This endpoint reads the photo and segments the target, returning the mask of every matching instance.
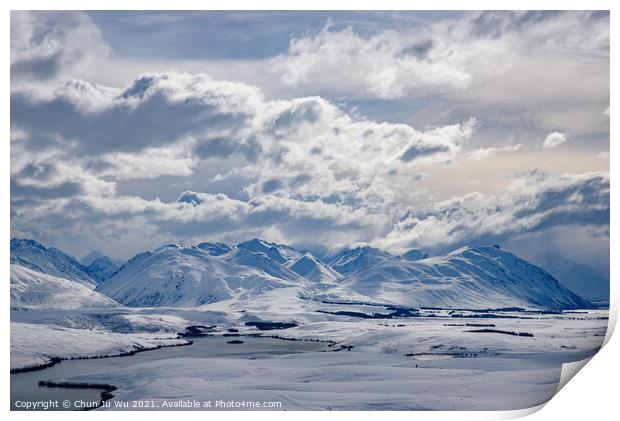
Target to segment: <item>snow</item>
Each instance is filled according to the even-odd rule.
[[[375,410],[380,409],[415,410],[419,409],[466,410],[519,409],[539,404],[551,398],[556,390],[562,363],[581,359],[593,354],[601,345],[608,321],[598,317],[607,313],[586,312],[581,314],[545,315],[522,319],[496,319],[483,321],[497,324],[497,329],[532,332],[534,337],[520,337],[498,334],[475,333],[465,323],[481,322],[455,318],[430,318],[410,320],[330,320],[310,323],[276,333],[286,337],[331,339],[354,347],[351,351],[331,352],[307,352],[278,355],[251,353],[247,356],[237,355],[201,357],[197,354],[183,357],[165,358],[134,364],[70,379],[74,381],[107,382],[119,387],[114,396],[117,401],[152,400],[158,403],[183,399],[254,401],[280,401],[285,410],[304,409]],[[417,357],[406,354],[424,354]]]
[[[264,271],[259,268],[263,262],[264,256],[242,251],[243,256],[235,255],[228,262],[224,256],[212,256],[206,251],[195,248],[185,248],[180,247],[163,247],[151,253],[144,254],[129,261],[112,277],[97,287],[98,291],[126,305],[139,307],[160,306],[192,307],[236,297],[252,297],[264,291],[291,285],[289,281],[269,274],[270,269],[277,269],[278,275],[287,272],[297,278],[299,277],[281,266],[263,266]],[[268,258],[267,263],[274,264]]]
[[[592,308],[591,304],[572,293],[546,272],[511,253],[494,247],[464,247],[444,256],[438,256],[414,262],[398,259],[388,260],[378,265],[354,273],[340,282],[337,286],[317,297],[326,300],[334,300],[385,303],[410,307],[428,307],[482,309],[508,307],[533,308],[553,310],[577,308]]]
[[[510,360],[493,361],[480,359],[476,361],[477,368],[460,366],[449,361],[443,367],[431,366],[421,367],[421,361],[403,361],[402,357],[382,354],[368,354],[352,351],[317,355],[305,354],[292,354],[288,356],[254,359],[206,358],[177,358],[140,364],[122,372],[113,372],[106,375],[87,377],[91,381],[106,380],[121,387],[115,392],[117,401],[152,400],[160,405],[165,401],[198,400],[281,402],[283,410],[502,410],[528,408],[550,399],[555,392],[560,372],[558,367],[543,368],[530,366],[526,369]],[[493,367],[496,363],[503,364],[503,371]]]
[[[610,287],[609,278],[599,272],[596,268],[586,265],[555,255],[549,255],[539,259],[540,265],[569,289],[578,295],[588,300],[601,301],[609,303]]]
[[[223,243],[217,243],[204,242],[195,246],[200,249],[205,250],[212,256],[217,256],[228,253],[233,250],[229,246]]]
[[[102,257],[105,255],[101,252],[96,250],[88,253],[83,257],[79,260],[81,264],[87,267],[91,264],[98,258]]]
[[[301,276],[315,282],[321,282],[332,283],[343,276],[328,266],[310,253],[305,253],[289,266],[289,269]]]
[[[72,280],[80,283],[92,289],[96,284],[96,280],[88,273],[88,269],[80,263],[74,258],[54,248],[47,248],[35,241],[24,239],[11,239],[11,263],[16,264],[47,274]]]
[[[125,305],[138,307],[159,306],[191,307],[227,300],[260,300],[270,291],[275,290],[285,298],[291,295],[282,289],[296,287],[304,297],[320,301],[339,301],[384,304],[416,308],[429,307],[460,309],[483,309],[512,307],[553,310],[577,308],[592,308],[591,304],[572,293],[545,271],[502,249],[494,247],[464,247],[446,255],[411,261],[368,246],[344,252],[334,258],[331,267],[309,252],[300,252],[294,255],[289,247],[253,240],[240,245],[226,253],[213,255],[210,248],[187,248],[176,245],[165,246],[137,256],[122,267],[109,279],[96,289]],[[286,250],[291,260],[284,258],[280,250]]]
[[[412,261],[416,261],[425,259],[431,256],[429,254],[418,249],[411,249],[405,253],[400,256],[402,258],[406,260]]]
[[[230,247],[222,243],[202,243],[191,248],[171,243],[152,251],[139,254],[127,262],[95,289],[127,306],[138,307],[166,306],[193,307],[228,300],[260,300],[272,290],[290,297],[283,289],[295,287],[303,297],[320,301],[339,301],[382,304],[413,308],[426,307],[461,309],[482,309],[508,307],[554,310],[577,308],[592,308],[591,304],[570,291],[545,271],[498,247],[464,247],[446,255],[430,257],[418,250],[411,250],[402,256],[394,256],[386,251],[366,246],[340,252],[327,263],[311,253],[301,251],[289,246],[255,239]],[[37,257],[45,273],[54,274],[55,258],[48,253]],[[108,273],[115,269],[104,261],[98,273]],[[40,250],[46,248],[29,246],[20,248]],[[92,263],[100,262],[101,256]]]
[[[347,250],[328,260],[285,245],[253,240],[231,247],[218,243],[203,243],[193,247],[171,244],[134,256],[94,290],[77,281],[53,273],[76,276],[80,273],[67,254],[19,239],[12,247],[12,260],[25,266],[11,265],[11,368],[21,368],[48,363],[54,358],[109,356],[183,342],[176,336],[190,326],[215,326],[214,334],[221,335],[233,326],[241,334],[264,334],[299,340],[332,341],[331,353],[314,350],[283,354],[225,352],[208,356],[190,352],[155,354],[154,360],[137,358],[128,364],[112,364],[104,371],[78,376],[69,380],[110,383],[118,387],[115,400],[219,399],[281,401],[284,409],[479,409],[518,409],[542,403],[555,393],[562,363],[582,359],[595,353],[603,342],[608,322],[606,310],[587,310],[591,305],[564,287],[551,274],[498,247],[464,247],[445,255],[429,257],[418,251],[398,256],[368,246]],[[253,321],[294,323],[295,327],[264,332],[245,323]],[[395,310],[411,312],[416,317],[376,318],[393,314]],[[509,310],[515,306],[532,311]],[[581,309],[578,313],[560,310]]]
[[[350,274],[396,259],[396,257],[385,251],[375,248],[365,246],[349,250],[345,250],[329,259],[329,265],[338,272],[344,275]]]
[[[254,268],[271,276],[285,280],[291,281],[300,279],[295,273],[291,271],[276,260],[272,259],[265,254],[260,252],[253,252],[243,249],[239,249],[234,252],[227,261],[234,264]]]
[[[42,325],[54,325],[74,329],[106,331],[117,333],[166,333],[175,334],[179,332],[184,332],[186,327],[192,325],[214,325],[223,326],[230,325],[235,323],[233,314],[224,312],[194,309],[168,308],[145,308],[112,307],[106,308],[67,310],[47,310],[11,311],[11,322]]]
[[[107,256],[99,256],[91,262],[87,269],[90,275],[97,280],[98,284],[104,281],[113,275],[121,266]]]
[[[303,252],[292,247],[285,245],[273,243],[258,239],[255,239],[237,244],[236,248],[257,253],[261,253],[270,258],[278,263],[290,262],[291,260],[299,258],[303,253]]]
[[[10,269],[11,299],[11,309],[31,310],[36,309],[76,309],[106,307],[117,307],[121,305],[103,294],[94,291],[79,283],[67,279],[44,274],[21,266],[11,264]]]
[[[81,357],[91,357],[112,356],[143,349],[154,348],[158,346],[182,344],[187,341],[177,339],[170,335],[166,337],[158,334],[120,334],[103,331],[80,329],[73,329],[52,325],[43,325],[11,322],[11,370],[21,368],[31,367],[49,363],[53,357],[65,359]]]

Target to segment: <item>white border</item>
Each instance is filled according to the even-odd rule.
[[[1,190],[3,207],[2,218],[2,231],[6,240],[10,237],[9,146],[10,123],[9,118],[10,64],[10,10],[31,10],[35,9],[80,10],[85,8],[99,10],[163,10],[171,8],[177,10],[293,10],[481,10],[485,9],[496,10],[554,9],[573,10],[611,10],[611,91],[616,92],[617,85],[614,73],[618,71],[616,43],[618,30],[614,24],[618,14],[614,7],[615,3],[608,0],[566,0],[562,1],[540,0],[506,0],[501,2],[486,0],[471,0],[466,3],[453,0],[428,0],[412,2],[397,0],[338,2],[331,0],[317,0],[294,3],[281,0],[264,0],[260,2],[245,0],[228,0],[224,2],[205,2],[186,0],[177,0],[173,3],[159,0],[92,0],[87,3],[76,0],[62,0],[53,2],[38,0],[17,1],[9,0],[3,3],[5,13],[1,15],[0,26],[4,32],[2,76],[5,92],[0,118],[5,136],[1,144],[0,158],[6,175]],[[620,346],[617,339],[610,341],[600,353],[593,358],[588,367],[566,386],[544,409],[531,418],[540,420],[547,419],[577,420],[610,419],[612,414],[618,414],[616,387],[620,364],[617,357],[620,353]],[[377,416],[394,419],[471,420],[502,419],[521,417],[537,411],[545,405],[519,411],[467,412],[392,412],[388,414],[369,412],[261,412],[244,413],[236,412],[192,412],[177,415],[194,419],[218,418],[226,420],[249,416],[258,420],[271,420],[285,417],[305,420],[346,416],[353,417],[362,421],[373,419]],[[5,342],[2,350],[0,370],[7,373],[1,384],[3,396],[9,397],[9,296],[5,288],[3,320]],[[609,341],[617,320],[618,308],[618,264],[611,259],[611,302],[609,327],[605,342]],[[84,413],[23,413],[13,412],[8,415],[15,419],[44,417],[51,420],[77,419],[84,417]],[[617,145],[611,141],[611,177],[616,180],[619,162]],[[9,249],[7,240],[1,249],[0,262],[4,262],[4,281],[8,284]],[[115,418],[134,420],[145,413],[114,413]],[[178,414],[158,412],[146,415],[151,419],[167,419]],[[613,211],[611,217],[611,236],[617,239],[618,225]],[[94,412],[86,415],[95,419],[112,416],[104,412]],[[618,128],[611,118],[611,138],[618,139]],[[611,201],[613,210],[618,209],[618,197],[612,190]],[[620,256],[620,249],[612,241],[611,246],[611,256]],[[9,412],[9,398],[1,401],[3,412]]]

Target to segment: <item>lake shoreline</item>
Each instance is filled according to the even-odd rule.
[[[119,388],[112,383],[102,382],[76,382],[68,380],[61,380],[41,379],[36,383],[40,387],[72,389],[97,389],[101,390],[98,398],[92,399],[92,405],[87,406],[80,408],[66,409],[69,410],[94,410],[102,407],[105,402],[115,397],[113,392]],[[68,358],[52,357],[48,363],[27,367],[19,368],[11,370],[11,374],[16,374],[43,370],[60,364],[64,361],[91,360],[131,356],[148,351],[153,351],[158,349],[171,348],[193,345],[196,341],[189,340],[185,340],[185,343],[174,344],[170,345],[160,345],[147,348],[141,348],[113,355],[74,357]],[[230,332],[225,334],[211,334],[197,335],[197,340],[201,337],[207,338],[212,337],[219,337],[223,339],[232,337],[243,338],[271,339],[276,341],[291,342],[318,343],[325,344],[330,348],[339,343],[329,340],[323,340],[311,338],[287,338],[276,334],[272,335],[264,335],[260,333],[242,333]],[[339,351],[342,349],[331,349],[331,351]]]
[[[15,374],[36,371],[43,370],[54,366],[64,361],[78,360],[95,359],[114,358],[132,356],[142,352],[150,351],[169,347],[188,346],[193,344],[193,341],[189,340],[184,340],[187,342],[167,345],[158,345],[151,347],[137,348],[133,350],[122,352],[117,354],[88,356],[68,357],[51,357],[48,362],[40,364],[10,369],[10,374]]]
[[[42,380],[37,383],[41,387],[79,389],[101,389],[100,398],[97,405],[83,408],[79,410],[87,411],[97,409],[103,406],[103,403],[115,397],[111,392],[112,392],[118,389],[116,386],[105,383],[84,383],[65,381]]]

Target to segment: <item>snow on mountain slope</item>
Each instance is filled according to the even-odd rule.
[[[555,277],[561,283],[569,289],[584,298],[589,300],[609,302],[610,294],[610,283],[608,278],[607,278],[592,266],[581,264],[572,260],[555,255],[550,255],[537,260],[537,263]]]
[[[98,284],[104,281],[114,274],[121,266],[107,256],[100,256],[93,260],[87,268],[92,277],[96,279]]]
[[[97,287],[97,291],[101,292],[125,305],[139,307],[156,306],[191,307],[233,298],[247,299],[267,290],[295,285],[289,281],[267,274],[269,268],[261,269],[259,264],[255,266],[238,264],[234,259],[227,259],[227,255],[211,256],[207,251],[196,248],[186,248],[174,245],[170,245],[137,256],[122,266],[116,274]],[[296,283],[301,279],[296,274],[281,268],[297,278]],[[262,255],[245,252],[251,258]]]
[[[399,256],[403,259],[411,261],[416,261],[428,258],[430,256],[429,254],[418,249],[412,249]]]
[[[290,262],[297,259],[305,253],[287,245],[272,243],[258,239],[254,239],[249,241],[243,242],[237,245],[236,248],[254,252],[264,253],[266,256],[279,263],[283,263]]]
[[[300,257],[289,266],[290,270],[307,279],[315,282],[332,283],[343,276],[328,266],[310,253],[306,253]]]
[[[22,239],[11,239],[11,257],[10,262],[45,274],[65,278],[82,284],[92,289],[97,283],[95,278],[89,273],[87,268],[72,257],[54,248],[47,248],[34,240]]]
[[[433,307],[479,309],[510,307],[549,309],[591,308],[592,304],[568,290],[547,272],[497,247],[466,247],[443,256],[424,258],[425,253],[415,250],[398,257],[377,248],[363,247],[344,251],[332,257],[330,266],[309,252],[302,252],[292,247],[255,239],[232,247],[219,243],[204,243],[191,247],[169,244],[152,251],[139,254],[124,264],[95,290],[125,305],[136,307],[162,306],[179,307],[193,307],[222,301],[259,300],[268,292],[277,297],[281,288],[296,287],[305,297],[323,300],[382,303],[411,307]],[[82,267],[73,259],[54,249],[47,249],[30,240],[12,240],[12,261],[40,271],[40,266],[78,278]]]
[[[228,255],[226,261],[236,265],[239,265],[257,269],[274,277],[290,281],[299,280],[299,276],[284,266],[277,260],[272,259],[268,254],[257,252],[253,252],[243,249],[237,249],[229,258]]]
[[[334,288],[317,298],[333,300],[372,302],[381,302],[410,307],[429,307],[478,309],[514,307],[557,310],[561,309],[592,308],[591,304],[567,289],[548,273],[511,253],[494,247],[464,247],[449,254],[413,262],[405,260],[387,260],[376,266],[357,272],[341,281]]]
[[[381,264],[396,259],[396,257],[386,251],[371,247],[365,246],[349,250],[345,250],[328,260],[330,267],[343,275],[349,275]]]
[[[92,290],[83,285],[67,279],[44,274],[21,266],[12,264],[10,270],[11,310],[39,310],[62,309],[66,310],[87,308],[118,307],[119,304],[102,294]]]
[[[228,253],[233,250],[229,246],[223,243],[218,243],[202,242],[194,247],[207,251],[211,256],[217,256]]]
[[[99,251],[95,250],[90,252],[83,257],[79,260],[81,264],[87,267],[100,257],[104,256],[104,254]]]

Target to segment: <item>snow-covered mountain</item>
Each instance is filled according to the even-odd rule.
[[[217,256],[228,253],[233,250],[229,246],[223,243],[218,243],[204,242],[197,245],[196,248],[198,248],[206,251],[213,256]]]
[[[272,253],[253,252],[242,248],[243,249],[236,249],[226,260],[226,262],[237,265],[249,267],[263,272],[271,276],[289,281],[299,280],[301,276],[290,270],[285,266],[286,262],[278,252]]]
[[[337,286],[323,294],[320,298],[325,299],[345,301],[380,302],[411,307],[435,307],[460,309],[479,309],[512,307],[546,309],[552,310],[582,308],[591,308],[592,305],[563,286],[548,273],[513,254],[496,247],[464,247],[446,255],[429,258],[418,261],[410,261],[402,259],[386,259],[377,265],[358,271],[339,282]]]
[[[92,263],[98,258],[104,256],[104,254],[97,250],[95,250],[90,252],[81,258],[80,258],[79,262],[86,267],[87,267]]]
[[[268,274],[278,266],[267,266],[261,269],[261,264],[270,265],[276,262],[267,258],[261,253],[253,253],[246,250],[237,250],[240,254],[213,256],[208,251],[197,247],[188,248],[176,245],[168,245],[154,251],[140,254],[126,263],[110,278],[97,287],[97,291],[101,292],[123,304],[136,307],[157,306],[191,307],[233,298],[246,299],[276,288],[298,285],[303,279],[285,268],[280,266],[282,274],[290,274],[295,278],[295,282]]]
[[[293,247],[281,244],[273,243],[258,239],[253,239],[251,240],[237,244],[236,248],[266,255],[266,256],[279,263],[283,263],[290,262],[297,259],[302,256],[304,252]]]
[[[610,292],[610,285],[609,278],[606,277],[593,267],[588,265],[582,264],[566,258],[555,255],[547,255],[535,261],[556,278],[561,283],[575,293],[586,299],[599,302],[609,302]]]
[[[68,279],[44,274],[19,265],[11,264],[10,273],[11,306],[12,310],[75,309],[110,307],[116,307],[121,306],[108,297],[81,284]]]
[[[307,279],[315,282],[332,283],[343,276],[321,261],[315,256],[308,252],[306,252],[289,266],[290,270]]]
[[[96,258],[91,262],[87,268],[88,271],[94,279],[95,278],[98,284],[104,281],[113,275],[120,267],[120,265],[110,258],[103,255]]]
[[[97,283],[95,278],[89,273],[88,269],[74,258],[54,248],[48,248],[33,240],[25,239],[11,239],[11,255],[10,262],[45,274],[65,278],[82,284],[92,289]]]
[[[412,250],[400,256],[373,247],[361,247],[343,251],[332,257],[329,264],[312,254],[284,245],[254,239],[234,246],[218,243],[202,243],[192,247],[170,244],[139,254],[118,268],[101,260],[101,272],[108,274],[114,270],[113,275],[98,286],[95,290],[125,305],[141,307],[148,306],[192,307],[233,299],[241,309],[243,300],[261,300],[268,293],[272,301],[280,295],[291,298],[290,286],[303,293],[304,298],[323,300],[388,304],[411,307],[431,307],[471,309],[514,307],[556,310],[592,307],[591,303],[572,292],[544,270],[498,247],[465,247],[443,256],[428,257],[423,251]],[[85,279],[93,279],[100,257],[91,263],[92,274],[74,259],[55,249],[48,249],[31,240],[11,240],[12,262],[52,276],[60,276],[83,283]]]
[[[424,259],[430,257],[429,253],[423,252],[422,250],[416,249],[412,249],[401,255],[399,256],[403,259],[411,261],[416,261]]]
[[[329,258],[328,262],[330,267],[343,275],[349,275],[391,261],[396,260],[396,257],[386,251],[367,246],[345,250]]]

